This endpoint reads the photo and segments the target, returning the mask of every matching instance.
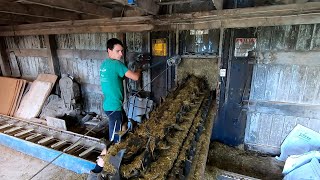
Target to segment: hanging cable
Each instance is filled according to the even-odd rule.
[[[45,169],[47,167],[51,164],[62,155],[66,152],[61,152],[61,153],[48,163],[36,173],[28,180],[31,180],[32,179]],[[168,70],[171,66],[169,66],[161,72],[148,83],[140,90],[136,92],[133,96],[137,95],[140,92],[155,80],[161,75]],[[100,122],[93,127],[86,133],[75,142],[74,143],[69,146],[71,146],[77,143],[84,137],[92,131],[97,127],[99,126],[101,122]],[[128,100],[126,99],[122,104],[121,108],[125,103],[127,103]],[[112,116],[111,115],[115,112],[117,111],[115,111],[114,111],[106,117]],[[120,108],[119,110],[121,110]]]

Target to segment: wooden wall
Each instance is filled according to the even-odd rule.
[[[61,74],[68,74],[74,77],[76,81],[81,84],[82,95],[84,99],[84,110],[88,112],[102,113],[102,105],[103,96],[100,87],[99,68],[104,58],[107,58],[106,49],[106,43],[108,39],[119,36],[115,33],[92,33],[90,34],[74,34],[56,35],[55,38],[60,70]],[[25,79],[34,80],[39,73],[50,73],[48,57],[44,36],[18,36],[16,37],[6,37],[5,39],[9,55],[10,53],[10,62],[14,62],[16,60],[18,65],[16,66],[12,63],[12,69],[13,74],[20,70],[21,77]]]
[[[299,25],[287,26],[265,27],[257,29],[258,42],[258,57],[257,62],[254,66],[250,97],[249,108],[247,115],[247,120],[245,140],[245,144],[251,149],[276,154],[280,152],[279,149],[283,140],[294,127],[298,123],[310,128],[320,133],[320,49],[320,24],[313,24],[311,25]]]

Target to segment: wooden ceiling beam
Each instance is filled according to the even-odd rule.
[[[27,35],[56,34],[82,33],[105,32],[133,32],[169,30],[207,29],[226,28],[240,28],[266,26],[291,25],[298,24],[313,24],[320,23],[320,2],[309,2],[311,3],[288,5],[281,5],[264,7],[218,10],[207,12],[160,16],[154,18],[151,16],[141,17],[114,18],[109,20],[103,19],[90,20],[72,21],[46,23],[30,24],[15,26],[15,31],[13,32],[11,26],[0,27],[0,36]]]
[[[52,8],[58,9],[75,12],[78,13],[84,13],[89,15],[93,15],[98,17],[111,18],[112,18],[112,9],[107,8],[90,3],[78,0],[29,0],[20,0],[19,2],[31,4],[35,4]]]
[[[10,20],[14,22],[31,23],[32,23],[49,22],[53,20],[51,19],[45,18],[33,17],[20,15],[12,14],[0,13],[0,17],[3,19]]]
[[[190,3],[194,3],[198,2],[197,3],[205,1],[206,0],[174,0],[160,1],[158,0],[158,2],[155,2],[159,5],[168,5],[183,4]]]
[[[13,36],[34,35],[40,35],[61,34],[66,34],[85,33],[89,33],[106,32],[110,33],[117,32],[137,32],[150,31],[154,29],[154,25],[150,24],[136,24],[132,25],[112,25],[90,26],[68,27],[61,27],[47,28],[39,29],[39,28],[24,30],[18,30],[16,29],[8,31],[2,32],[0,30],[0,36]]]
[[[94,18],[91,16],[83,15],[72,12],[68,12],[68,11],[54,9],[52,8],[35,5],[31,5],[16,3],[10,3],[4,2],[1,0],[0,3],[0,12],[3,13],[21,15],[34,17],[38,17],[51,19],[56,20],[77,20],[85,18]]]
[[[136,0],[136,5],[132,7],[135,7],[149,14],[156,15],[158,14],[160,6],[153,1],[155,0]]]
[[[160,6],[157,4],[156,4],[154,0],[134,0],[135,4],[128,4],[128,1],[126,0],[113,0],[113,1],[118,3],[124,6],[128,6],[139,9],[140,10],[149,14],[156,15],[158,14]]]

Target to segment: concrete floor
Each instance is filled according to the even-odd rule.
[[[17,179],[22,180],[29,179],[45,166],[47,165],[47,162],[41,160],[24,154],[4,146],[0,145],[0,180],[12,180]],[[59,167],[51,164],[34,177],[32,180],[44,180],[48,179],[53,180],[61,180],[86,179],[87,175],[85,174],[77,174],[73,172]]]

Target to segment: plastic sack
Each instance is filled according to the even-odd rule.
[[[320,178],[320,164],[318,160],[319,159],[313,158],[310,162],[294,170],[284,177],[284,180],[303,180],[301,179],[308,180],[319,180]]]
[[[282,173],[285,175],[289,173],[295,169],[296,169],[310,162],[313,158],[320,159],[320,152],[318,151],[312,151],[299,155],[293,155],[288,157],[285,163],[284,168]]]
[[[283,142],[281,146],[281,153],[279,157],[276,157],[277,160],[284,161],[291,155],[298,155],[314,150],[318,150],[320,147],[320,134],[314,131],[299,124],[288,134],[288,135]]]

